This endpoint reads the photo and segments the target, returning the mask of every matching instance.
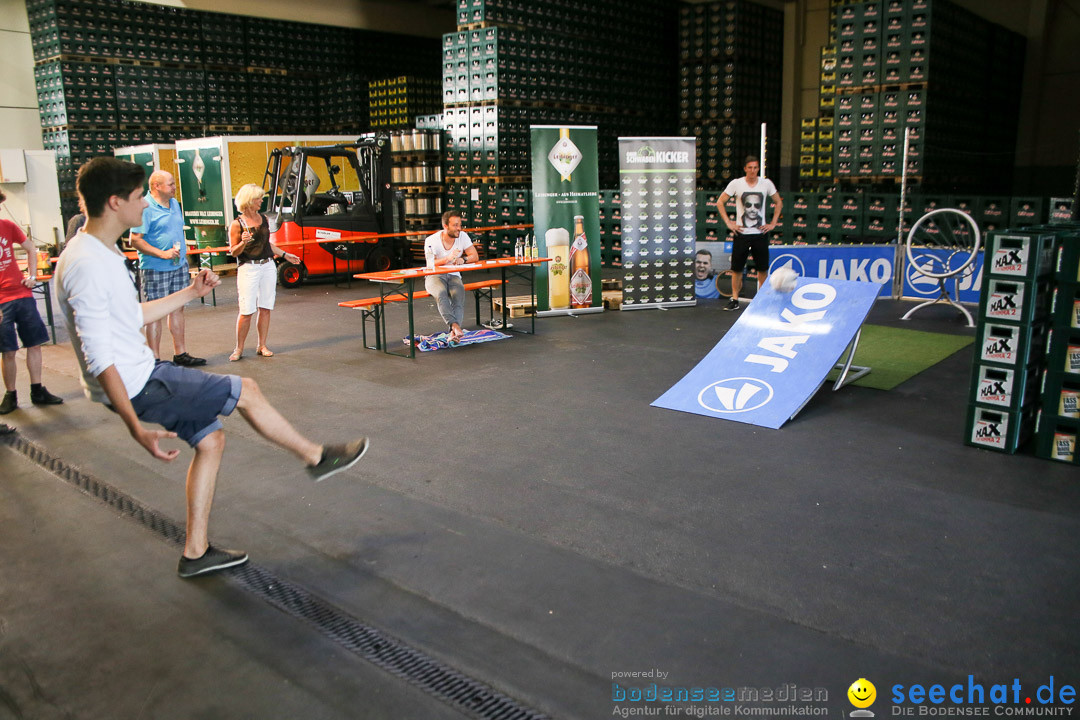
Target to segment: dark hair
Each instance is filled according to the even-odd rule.
[[[695,256],[697,255],[701,255],[703,254],[708,256],[711,260],[712,256],[711,252],[707,249],[701,248],[703,249],[698,249],[695,254]]]
[[[135,163],[108,156],[101,156],[91,160],[81,166],[77,174],[76,187],[88,217],[99,217],[103,214],[108,199],[113,196],[122,196],[126,199],[134,190],[142,187],[145,177],[145,170]]]
[[[444,212],[441,217],[441,221],[443,226],[445,227],[453,217],[463,218],[462,213],[458,210],[452,209]]]
[[[760,163],[759,157],[751,154],[752,155],[747,155],[744,161],[743,166],[744,167],[748,164],[752,162],[756,162]]]
[[[2,190],[1,188],[0,191],[0,203],[4,202],[6,200],[6,196]]]

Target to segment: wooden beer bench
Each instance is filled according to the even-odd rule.
[[[366,348],[378,350],[382,348],[382,337],[380,327],[381,309],[384,305],[408,300],[408,296],[402,293],[339,302],[337,306],[360,310],[362,317],[362,342]],[[476,316],[476,324],[480,325],[480,303],[482,298],[486,298],[490,314],[489,324],[494,321],[493,296],[492,292],[494,288],[502,286],[506,282],[502,279],[492,279],[465,284],[465,290],[474,292]],[[375,342],[373,346],[367,344],[366,333],[367,323],[369,319],[374,321]],[[430,293],[424,290],[413,292],[413,300],[430,297]]]

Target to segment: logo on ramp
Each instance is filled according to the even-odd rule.
[[[750,377],[735,377],[716,382],[705,387],[698,395],[698,403],[703,407],[713,412],[725,414],[748,412],[762,407],[772,399],[774,392],[769,384],[759,379]]]
[[[786,253],[774,258],[769,267],[769,274],[783,267],[787,267],[795,271],[802,277],[807,277],[807,272],[803,262],[800,258],[790,253]]]

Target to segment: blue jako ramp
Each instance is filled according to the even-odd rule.
[[[731,420],[776,429],[796,414],[818,389],[858,332],[881,288],[880,284],[800,277],[793,292],[779,292],[766,283],[729,331],[693,370],[654,402],[652,406]]]

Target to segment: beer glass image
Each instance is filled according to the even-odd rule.
[[[549,305],[551,309],[561,309],[568,308],[570,303],[569,286],[569,232],[564,228],[552,228],[545,232],[546,253],[551,259],[548,264]]]

